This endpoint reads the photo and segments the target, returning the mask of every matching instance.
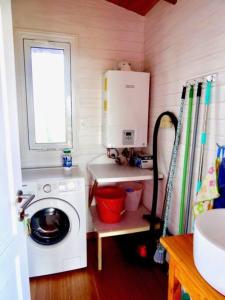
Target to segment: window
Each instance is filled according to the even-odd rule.
[[[59,150],[66,147],[72,147],[72,125],[71,74],[70,60],[71,54],[70,43],[51,42],[47,41],[41,41],[30,39],[23,39],[25,69],[26,89],[27,111],[29,146],[29,150]]]

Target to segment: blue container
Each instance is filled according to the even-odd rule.
[[[64,149],[63,154],[63,166],[65,170],[70,170],[72,167],[72,161],[71,150],[69,149]]]

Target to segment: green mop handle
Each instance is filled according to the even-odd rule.
[[[205,146],[207,141],[206,126],[208,110],[208,107],[211,101],[211,81],[207,81],[206,91],[205,98],[205,102],[206,110],[204,116],[203,124],[203,128],[201,136],[201,150],[199,170],[199,176],[198,176],[196,192],[198,193],[200,191],[202,183],[202,177],[203,159],[203,152],[204,146]]]
[[[181,197],[180,210],[179,229],[179,234],[182,234],[184,230],[184,209],[186,190],[186,184],[187,178],[188,164],[190,148],[191,130],[192,110],[193,105],[194,89],[194,85],[191,85],[189,92],[188,114],[187,122],[186,135],[185,147],[184,160],[183,167],[182,186]]]

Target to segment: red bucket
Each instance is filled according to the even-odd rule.
[[[96,188],[95,197],[97,205],[97,210],[100,220],[106,223],[116,223],[120,221],[122,217],[124,210],[125,202],[125,198],[126,194],[124,190],[116,186],[104,186]]]

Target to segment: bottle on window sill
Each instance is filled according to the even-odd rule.
[[[66,147],[63,151],[63,164],[64,170],[68,170],[67,171],[72,169],[72,161],[71,150],[67,148]]]

